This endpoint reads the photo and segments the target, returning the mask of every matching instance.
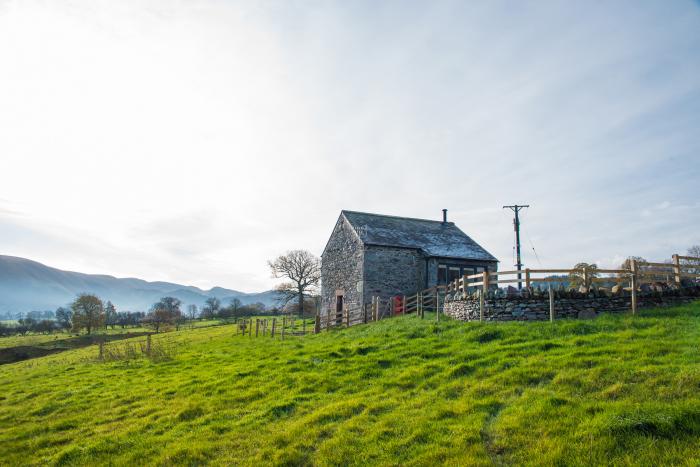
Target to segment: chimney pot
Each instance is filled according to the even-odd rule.
[[[447,223],[447,209],[442,209],[443,215],[443,223]]]

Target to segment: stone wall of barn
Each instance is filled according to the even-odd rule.
[[[581,294],[576,292],[558,293],[554,303],[555,319],[566,318],[591,318],[606,312],[629,312],[631,308],[631,294],[627,292],[616,294]],[[516,321],[549,320],[549,301],[548,294],[525,296],[496,297],[491,293],[484,301],[485,309],[484,318],[488,321]],[[639,292],[638,297],[638,308],[673,306],[690,302],[700,298],[700,288],[695,287],[682,290],[670,290],[662,292]],[[479,320],[480,316],[479,299],[475,296],[447,298],[444,309],[446,315],[456,319],[467,321]]]
[[[363,269],[363,245],[351,225],[341,216],[336,224],[322,256],[321,267],[322,282],[321,293],[321,301],[322,311],[335,310],[336,294],[342,292],[346,305],[361,303],[363,295],[362,289]]]
[[[384,298],[392,296],[409,295],[425,287],[426,261],[422,254],[417,250],[402,248],[375,246],[365,246],[364,265],[364,303],[371,303],[372,297],[377,296]]]

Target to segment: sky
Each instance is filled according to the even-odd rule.
[[[342,209],[440,220],[443,207],[452,221],[500,260],[500,269],[513,269],[513,216],[502,205],[530,204],[522,214],[523,261],[527,267],[569,267],[583,261],[614,268],[631,254],[659,262],[700,242],[700,3],[691,1],[346,1],[0,0],[0,254],[25,257],[63,269],[254,292],[274,286],[266,261],[290,249],[307,249],[319,256]]]

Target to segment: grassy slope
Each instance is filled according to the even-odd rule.
[[[192,330],[155,337],[177,343],[180,351],[173,361],[157,363],[142,359],[123,362],[95,363],[95,347],[0,367],[0,458],[5,463],[102,463],[135,464],[212,462],[222,464],[292,463],[336,464],[432,464],[446,461],[452,464],[534,463],[541,464],[699,464],[700,454],[700,303],[688,307],[643,312],[640,316],[607,316],[591,321],[563,321],[555,323],[470,323],[421,321],[411,316],[305,338],[281,341],[235,336],[232,325]]]

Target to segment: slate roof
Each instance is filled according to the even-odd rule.
[[[497,261],[497,259],[458,228],[454,223],[430,220],[390,216],[343,210],[341,214],[346,218],[358,234],[363,243],[371,245],[409,248],[422,250],[426,256],[489,261]]]

